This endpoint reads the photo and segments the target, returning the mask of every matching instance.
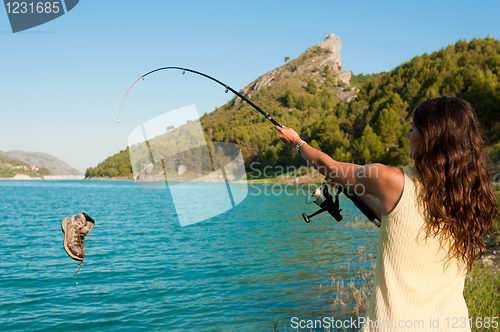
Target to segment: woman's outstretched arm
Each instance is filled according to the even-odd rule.
[[[381,207],[377,209],[377,202],[374,197],[365,196],[362,200],[377,214],[378,210],[382,214],[386,214],[392,210],[398,202],[403,190],[404,184],[404,176],[401,169],[387,166],[380,164],[358,165],[350,163],[339,162],[334,160],[326,154],[313,148],[306,143],[302,143],[298,151],[301,156],[314,168],[328,179],[338,183],[359,196],[370,195],[377,197]],[[295,146],[302,141],[297,133],[291,128],[283,127],[282,128],[275,126],[276,130],[280,131],[280,137],[284,143],[290,146]]]

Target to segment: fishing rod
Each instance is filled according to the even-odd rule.
[[[302,215],[306,223],[309,223],[311,218],[316,215],[326,211],[339,222],[343,219],[341,212],[339,201],[339,195],[342,193],[353,202],[358,209],[372,222],[380,228],[380,222],[373,211],[356,195],[343,186],[340,186],[335,196],[335,201],[333,200],[333,196],[329,193],[327,184],[323,184],[309,195],[308,199],[313,198],[314,203],[320,207],[321,209],[310,215],[303,213]],[[135,84],[140,80],[153,73],[164,70],[182,70],[183,76],[187,71],[207,78],[221,85],[225,88],[225,93],[231,91],[259,112],[274,125],[282,128],[282,125],[272,118],[270,114],[264,111],[243,95],[229,86],[218,80],[206,74],[190,69],[179,67],[161,67],[146,73],[140,77],[130,86],[121,102],[117,118],[117,123],[119,123],[119,117],[123,103],[128,93]]]
[[[117,123],[119,123],[119,118],[122,105],[125,98],[130,90],[135,84],[138,81],[153,73],[158,71],[171,69],[178,70],[182,70],[182,74],[184,75],[186,71],[205,77],[225,87],[226,88],[225,92],[231,91],[250,105],[262,114],[268,120],[272,123],[277,126],[282,127],[279,123],[272,118],[270,114],[265,112],[259,107],[252,102],[244,96],[229,86],[214,78],[210,76],[200,72],[185,68],[177,67],[163,67],[151,71],[145,74],[140,77],[130,86],[125,95],[120,106],[117,119]]]

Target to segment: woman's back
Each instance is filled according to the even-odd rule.
[[[416,169],[408,166],[403,169],[405,181],[401,197],[395,208],[387,215],[383,216],[382,225],[379,233],[375,280],[375,284],[369,306],[363,331],[410,331],[414,330],[423,331],[470,331],[468,324],[468,313],[465,301],[462,295],[465,277],[465,264],[461,264],[455,259],[448,260],[449,244],[440,242],[440,237],[426,237],[425,227],[426,221],[423,212],[423,208],[419,205],[415,188],[418,184]]]

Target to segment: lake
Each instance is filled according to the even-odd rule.
[[[274,331],[274,322],[278,322],[279,331],[291,331],[291,319],[320,319],[328,316],[337,319],[355,317],[353,293],[371,281],[359,273],[374,268],[378,230],[354,221],[363,219],[352,203],[344,197],[341,201],[344,221],[338,223],[326,213],[314,218],[306,225],[300,214],[316,212],[316,205],[305,205],[306,193],[298,190],[286,195],[270,185],[254,184],[249,187],[247,197],[236,207],[211,219],[185,227],[179,227],[169,191],[141,189],[134,182],[120,181],[24,181],[0,180],[0,256],[0,325],[4,331]],[[96,226],[92,229],[85,264],[73,280],[78,264],[64,252],[61,220],[81,211],[85,212],[96,220]]]

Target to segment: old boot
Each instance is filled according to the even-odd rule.
[[[84,246],[84,241],[85,237],[88,233],[95,225],[95,221],[89,216],[82,212],[75,215],[64,219],[62,222],[62,230],[64,234],[64,248],[68,255],[72,258],[78,261],[83,261],[85,253]]]

